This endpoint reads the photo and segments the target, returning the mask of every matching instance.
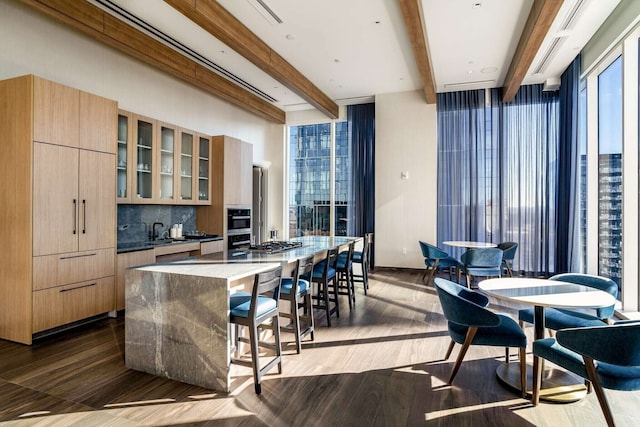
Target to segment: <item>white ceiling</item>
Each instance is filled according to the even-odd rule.
[[[219,0],[218,2],[339,105],[371,99],[378,94],[422,89],[422,85],[400,9],[399,0],[261,0],[284,22],[278,23],[265,18],[255,5],[257,0]],[[423,16],[437,92],[501,86],[534,0],[421,0]],[[313,108],[302,99],[160,0],[110,0],[276,99],[274,104],[285,111]],[[524,84],[543,83],[548,79],[559,78],[562,72],[615,7],[621,0],[565,0],[525,79]],[[538,74],[533,73],[552,45],[562,25],[576,9],[577,13],[571,31],[562,31],[548,65]]]

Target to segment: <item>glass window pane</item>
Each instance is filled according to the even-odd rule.
[[[289,237],[296,237],[307,235],[328,235],[330,230],[330,218],[331,134],[330,123],[325,124],[296,126],[290,127],[289,215]]]
[[[621,292],[622,274],[622,125],[622,57],[620,57],[598,76],[598,139],[599,143],[598,164],[598,177],[599,189],[598,212],[599,242],[598,251],[598,274],[613,279],[618,285]]]
[[[354,210],[349,208],[353,206],[352,187],[352,178],[351,145],[348,136],[348,122],[336,122],[335,135],[335,176],[335,216],[335,235],[340,236],[347,236],[349,218],[348,214]]]

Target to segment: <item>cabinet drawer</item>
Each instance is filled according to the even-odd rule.
[[[114,309],[114,276],[73,284],[33,292],[33,333],[35,333],[110,311]]]
[[[218,241],[201,242],[201,255],[205,255],[211,253],[222,252],[224,248],[224,244],[223,240],[216,240]]]
[[[112,248],[98,250],[34,257],[33,260],[33,291],[50,288],[67,284],[81,282],[103,277],[112,276],[115,274],[115,250]]]

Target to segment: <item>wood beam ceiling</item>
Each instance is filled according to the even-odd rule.
[[[97,40],[186,82],[249,112],[276,123],[285,124],[285,113],[277,107],[226,79],[211,70],[184,56],[162,43],[85,1],[69,0],[21,0],[21,2]]]
[[[301,97],[330,118],[338,118],[338,105],[276,52],[272,49],[215,0],[164,0],[170,5],[209,33]]]
[[[503,102],[511,102],[514,98],[532,63],[564,0],[535,0],[530,12],[509,68],[503,86]]]
[[[405,24],[411,43],[415,59],[420,75],[427,104],[436,104],[437,98],[431,62],[422,21],[422,13],[419,0],[399,0],[400,5],[403,15]]]

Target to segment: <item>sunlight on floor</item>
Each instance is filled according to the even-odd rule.
[[[495,402],[491,404],[485,404],[469,406],[466,406],[439,411],[435,411],[430,413],[425,414],[425,421],[429,421],[447,417],[456,414],[475,411],[479,411],[488,408],[492,407],[517,406],[521,406],[524,401],[520,398],[509,400]]]

